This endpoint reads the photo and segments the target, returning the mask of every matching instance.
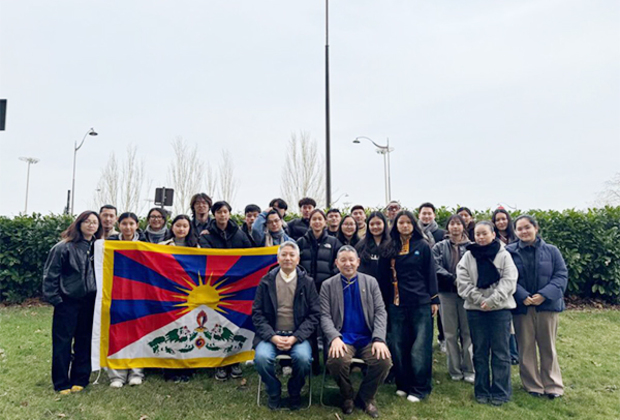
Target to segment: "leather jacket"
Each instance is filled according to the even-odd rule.
[[[62,241],[58,243],[51,249],[44,266],[43,277],[43,295],[46,301],[55,306],[63,302],[65,298],[79,299],[96,292],[96,286],[94,274],[93,253],[93,242],[82,239],[77,242],[68,242]]]

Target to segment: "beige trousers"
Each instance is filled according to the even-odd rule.
[[[527,392],[534,392],[544,394],[563,394],[563,383],[555,345],[559,320],[559,312],[539,312],[533,307],[528,307],[527,315],[513,315],[514,324],[519,352],[520,375],[523,386]],[[537,347],[540,358],[540,364],[537,355]]]

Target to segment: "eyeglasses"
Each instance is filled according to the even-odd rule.
[[[150,216],[149,219],[158,220],[160,220],[164,218],[160,216],[159,216]]]
[[[270,220],[266,222],[269,224],[275,225],[282,222],[281,219],[278,219],[274,220]]]
[[[100,223],[99,222],[95,220],[96,221],[91,221],[85,220],[87,221],[83,221],[82,223],[87,225],[96,226]]]
[[[388,207],[388,210],[391,211],[396,211],[400,210],[400,207],[394,206]]]

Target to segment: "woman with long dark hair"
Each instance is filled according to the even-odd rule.
[[[539,235],[539,225],[533,217],[528,215],[521,215],[515,221],[516,231],[519,241],[511,244],[507,247],[514,260],[519,275],[515,296],[517,308],[513,311],[513,315],[520,355],[520,374],[523,386],[531,395],[538,397],[545,395],[551,399],[563,396],[563,383],[555,345],[559,320],[559,313],[566,309],[563,296],[567,286],[568,274],[564,260],[557,247],[546,243]],[[540,365],[537,360],[537,349],[540,356]]]
[[[55,391],[63,395],[82,390],[88,385],[91,371],[90,355],[93,315],[96,292],[92,251],[94,240],[101,238],[103,230],[98,214],[93,211],[84,211],[76,219],[61,235],[62,240],[51,249],[44,266],[43,281],[43,296],[54,308],[52,331],[52,379]]]
[[[515,233],[512,220],[510,214],[503,208],[498,208],[493,212],[492,217],[492,221],[497,238],[506,245],[518,241],[518,238]]]
[[[342,245],[350,245],[354,247],[356,246],[360,239],[358,236],[358,226],[354,218],[350,215],[345,215],[342,219],[339,226],[338,232],[336,236]]]
[[[471,337],[463,299],[458,296],[456,284],[456,267],[461,258],[467,251],[466,247],[470,242],[465,231],[465,222],[459,215],[453,215],[448,218],[446,226],[447,238],[437,243],[432,249],[436,267],[440,303],[440,309],[446,345],[448,372],[452,380],[456,381],[463,380],[473,384],[475,379],[471,349]]]
[[[164,209],[156,207],[151,209],[150,209],[147,215],[147,226],[144,232],[146,242],[155,243],[159,243],[163,241],[168,233],[166,225],[168,214]]]
[[[188,215],[182,214],[176,216],[173,220],[164,241],[160,242],[160,244],[167,245],[199,248],[197,236],[195,235],[191,218]]]
[[[472,211],[466,207],[459,207],[456,212],[457,215],[461,216],[465,223],[466,229],[466,233],[468,237],[472,243],[475,239],[474,231],[476,223],[473,217]]]
[[[457,266],[457,283],[458,293],[465,301],[464,306],[467,311],[468,321],[473,344],[475,376],[474,391],[476,401],[482,404],[502,405],[511,399],[512,391],[510,374],[511,368],[509,349],[510,323],[512,318],[510,310],[516,306],[513,294],[516,288],[518,273],[510,254],[504,249],[504,245],[496,238],[493,224],[488,221],[479,221],[475,228],[475,243],[468,245],[467,251]]]
[[[359,272],[373,276],[378,281],[387,308],[387,295],[391,285],[389,278],[383,279],[379,269],[379,263],[380,247],[389,240],[388,227],[388,223],[384,213],[377,211],[372,211],[367,219],[367,227],[365,236],[359,241],[355,247],[360,258],[360,265],[358,269]]]
[[[393,279],[388,298],[388,311],[390,322],[390,333],[396,375],[397,395],[405,397],[411,402],[418,402],[430,394],[432,387],[432,361],[433,319],[438,310],[437,281],[435,267],[430,246],[419,226],[415,217],[410,211],[401,211],[397,215],[390,233],[390,240],[381,247],[380,267],[385,277]]]

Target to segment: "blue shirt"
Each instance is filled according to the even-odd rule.
[[[344,307],[344,315],[342,328],[340,332],[344,343],[358,348],[362,348],[368,345],[371,341],[372,336],[371,332],[366,324],[361,300],[358,280],[358,276],[353,277],[350,281],[341,275],[343,291]]]

